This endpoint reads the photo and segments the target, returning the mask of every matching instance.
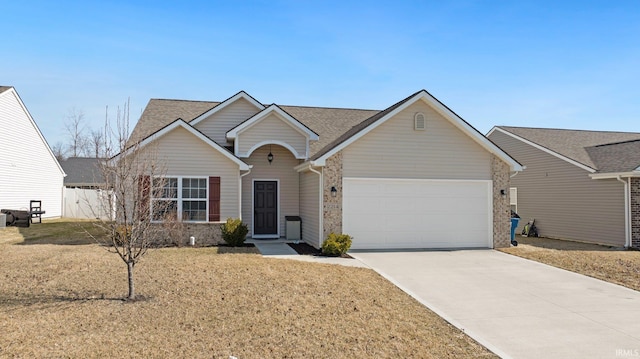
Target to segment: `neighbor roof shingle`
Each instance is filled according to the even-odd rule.
[[[632,140],[623,142],[599,145],[595,146],[587,147],[586,150],[595,164],[598,172],[628,172],[636,170],[640,167],[640,140]]]
[[[84,157],[71,157],[59,162],[61,166],[67,175],[64,179],[64,185],[69,186],[80,186],[101,185],[105,181],[99,166],[101,159]]]
[[[557,129],[501,126],[496,126],[499,128],[523,138],[591,168],[599,170],[599,166],[603,166],[603,162],[601,158],[594,160],[586,148],[590,147],[627,141],[640,140],[640,133],[626,132],[595,131],[581,130]],[[623,154],[618,150],[624,147],[620,147],[614,151],[619,155]],[[602,149],[591,150],[592,153],[604,151]],[[599,154],[597,156],[604,158],[605,155]],[[612,153],[612,150],[606,150]]]

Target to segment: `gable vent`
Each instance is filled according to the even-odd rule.
[[[414,117],[414,130],[425,130],[426,128],[426,120],[424,114],[419,112],[420,113],[416,113]]]

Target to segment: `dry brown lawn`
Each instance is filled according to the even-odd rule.
[[[151,250],[136,268],[137,292],[146,299],[130,303],[120,300],[126,293],[126,267],[117,256],[86,240],[81,231],[61,221],[34,225],[28,229],[8,228],[0,231],[0,357],[91,357],[228,358],[232,355],[241,358],[472,358],[496,356],[372,271],[367,269],[266,258],[254,253],[242,253],[222,248],[167,248]]]
[[[504,252],[596,278],[606,281],[622,285],[635,290],[640,290],[640,251],[628,250],[600,245],[553,239],[542,238],[516,237],[519,246],[499,250]]]

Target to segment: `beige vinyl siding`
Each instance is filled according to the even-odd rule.
[[[490,164],[490,155],[487,151],[422,101],[417,101],[343,150],[343,177],[407,178],[420,179],[491,179]],[[414,115],[418,112],[424,113],[426,121],[426,130],[414,131]]]
[[[319,191],[319,186],[320,176],[317,174],[310,171],[299,173],[300,187],[300,216],[302,220],[302,239],[307,243],[317,248],[320,246],[319,239],[320,228],[319,219],[319,210],[320,206]]]
[[[177,128],[158,140],[155,145],[149,145],[149,150],[157,152],[157,157],[166,167],[166,175],[171,176],[215,176],[221,178],[221,220],[231,217],[235,218],[239,217],[239,177],[240,173],[238,165],[233,162],[218,151],[182,128]]]
[[[306,156],[306,145],[307,141],[305,136],[286,123],[276,115],[271,114],[239,134],[237,139],[239,146],[239,152],[240,156],[247,155],[249,150],[255,145],[264,141],[280,141],[286,143],[295,149],[300,156]]]
[[[46,211],[43,218],[60,217],[62,213],[63,175],[55,159],[50,152],[47,144],[21,105],[16,93],[12,90],[7,90],[0,95],[0,170],[0,209],[6,209],[29,210],[30,200],[42,200],[42,210]]]
[[[535,218],[541,236],[623,246],[625,242],[624,205],[624,185],[616,180],[594,180],[589,177],[589,172],[554,156],[498,131],[495,131],[488,137],[527,168],[511,179],[511,187],[517,188],[518,200],[518,213],[522,217],[518,231],[531,219]]]
[[[293,168],[301,162],[295,159],[291,153],[283,147],[273,145],[271,151],[274,156],[273,162],[270,165],[267,160],[267,156],[269,152],[269,146],[264,146],[255,151],[250,157],[244,160],[248,165],[254,165],[250,173],[242,178],[242,219],[249,227],[251,237],[253,231],[252,213],[253,209],[253,180],[279,180],[279,207],[280,235],[284,237],[285,231],[285,216],[295,216],[299,215],[299,175]]]
[[[243,98],[241,98],[205,119],[196,124],[195,128],[202,132],[209,137],[218,143],[223,145],[227,144],[226,135],[227,132],[257,113],[261,110]]]

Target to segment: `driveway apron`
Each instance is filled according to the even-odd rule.
[[[357,252],[349,254],[370,267],[451,323],[503,358],[640,358],[640,292],[606,282],[492,250],[459,250],[455,251]]]

